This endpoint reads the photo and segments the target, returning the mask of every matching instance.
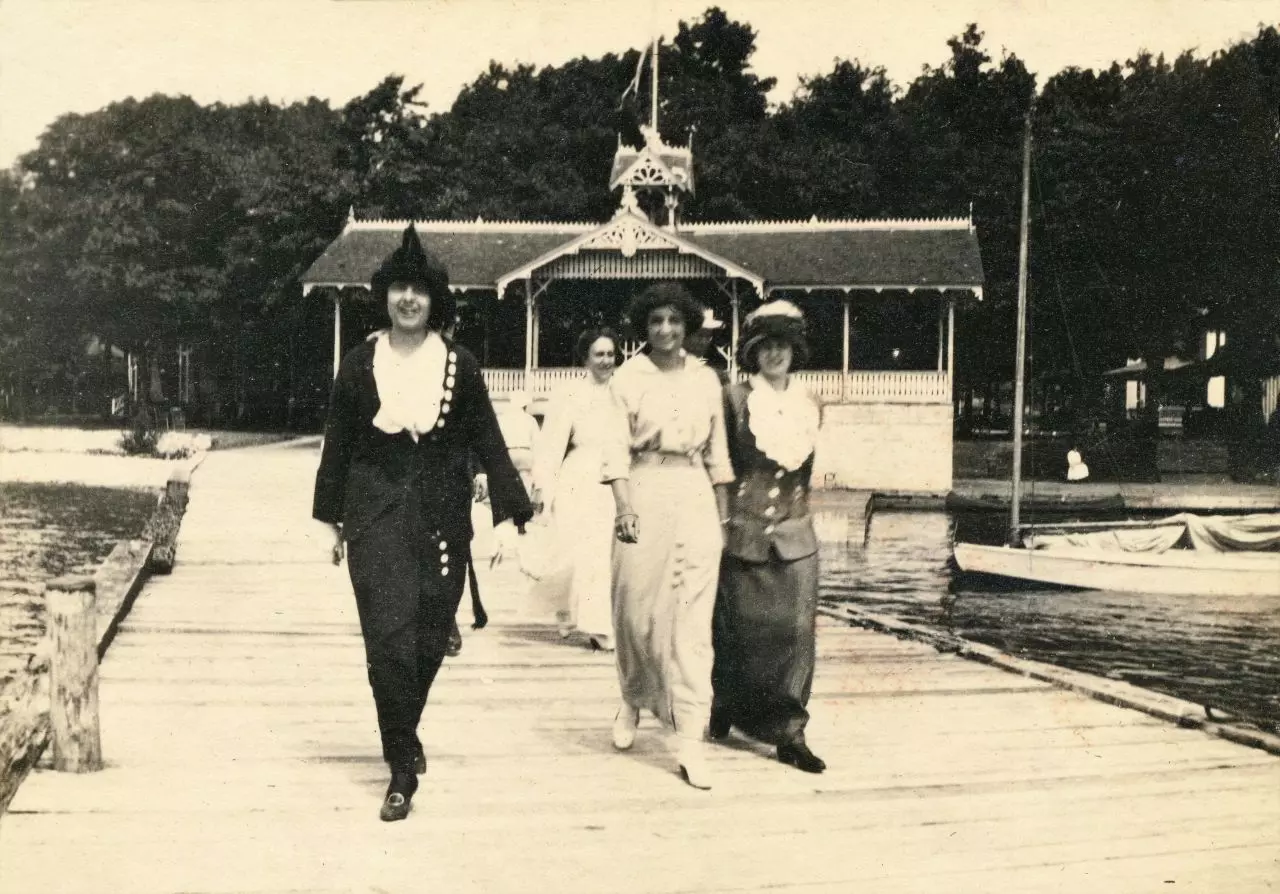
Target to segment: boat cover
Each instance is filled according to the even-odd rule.
[[[1153,522],[1150,526],[1128,526],[1088,531],[1031,534],[1024,539],[1025,546],[1032,549],[1085,548],[1116,551],[1160,553],[1173,548],[1189,548],[1213,552],[1270,551],[1280,550],[1280,514],[1258,514],[1243,516],[1200,516],[1184,513]]]

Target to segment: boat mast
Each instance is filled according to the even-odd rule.
[[[1025,118],[1023,153],[1017,313],[1016,362],[1014,385],[1012,479],[1010,522],[1008,541],[1011,546],[1018,546],[1020,515],[1025,377],[1029,199],[1031,150],[1031,110],[1030,105]]]

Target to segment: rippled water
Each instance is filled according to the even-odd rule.
[[[135,538],[145,525],[158,499],[152,491],[53,484],[3,483],[0,487],[0,579],[34,581],[65,574],[91,572],[109,554],[117,540]]]
[[[825,548],[823,555],[823,596],[900,619],[928,625],[1029,658],[1118,679],[1253,719],[1264,727],[1280,723],[1280,599],[1230,599],[1092,591],[983,587],[953,578],[948,564],[955,521],[944,512],[876,511],[865,548]],[[997,542],[1004,520],[963,518],[961,537],[980,542]]]
[[[38,582],[66,574],[91,574],[106,557],[118,540],[135,538],[141,532],[156,504],[157,494],[151,491],[50,484],[0,483],[0,691],[16,674],[24,672],[28,657],[44,634],[43,599],[3,585],[3,581]]]

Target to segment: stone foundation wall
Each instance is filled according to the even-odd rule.
[[[860,404],[828,404],[823,407],[813,482],[815,488],[838,488],[878,491],[948,492],[952,485],[952,412],[950,404],[900,403],[864,403]]]

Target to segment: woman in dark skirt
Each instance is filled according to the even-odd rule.
[[[374,275],[371,284],[375,299],[386,304],[392,328],[355,348],[344,357],[335,380],[314,496],[313,517],[335,527],[335,561],[345,548],[359,616],[385,759],[392,775],[380,815],[386,822],[405,818],[426,760],[416,730],[432,684],[444,657],[454,617],[470,568],[472,457],[486,470],[495,526],[511,518],[521,526],[533,514],[527,495],[511,462],[475,357],[440,334],[456,313],[444,267],[425,252],[412,227],[408,227],[401,246]]]
[[[754,739],[777,746],[777,760],[807,772],[820,773],[826,766],[806,745],[805,733],[815,662],[815,625],[818,588],[817,542],[807,505],[819,422],[817,403],[788,372],[807,355],[803,318],[798,308],[784,300],[767,303],[745,319],[739,362],[751,379],[728,389],[726,396],[726,429],[735,476],[714,623],[713,703],[708,734],[722,740],[733,726]]]

